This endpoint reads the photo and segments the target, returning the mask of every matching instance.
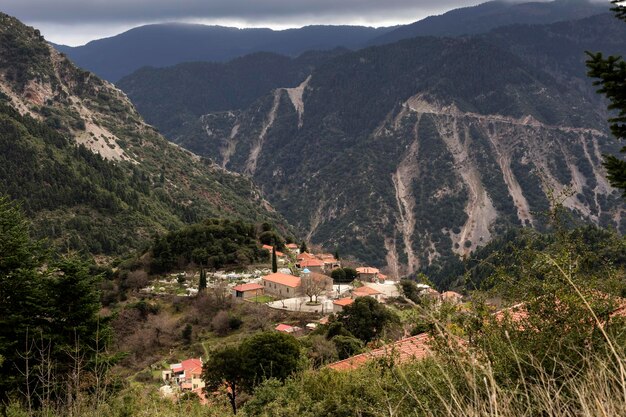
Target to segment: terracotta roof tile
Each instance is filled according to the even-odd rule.
[[[428,344],[430,337],[427,333],[422,334],[404,339],[371,351],[351,357],[347,359],[329,364],[328,368],[341,371],[355,369],[361,366],[370,360],[381,357],[395,356],[399,362],[405,362],[414,359],[422,359],[428,357],[431,353]]]
[[[333,301],[333,305],[346,306],[351,304],[355,302],[354,301],[352,298],[341,298],[343,299],[338,299]]]
[[[375,295],[382,294],[381,292],[373,288],[366,286],[362,286],[364,287],[358,287],[353,290],[353,294],[358,297],[363,296],[370,296]]]
[[[280,273],[273,273],[261,278],[265,281],[271,282],[286,286],[295,288],[300,286],[301,282],[300,278],[292,275]]]
[[[245,283],[247,284],[242,284],[231,288],[235,291],[243,292],[250,291],[254,291],[259,290],[264,288],[263,286],[257,283]]]

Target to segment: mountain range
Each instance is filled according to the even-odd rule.
[[[438,261],[466,255],[509,227],[524,225],[544,228],[551,195],[563,195],[564,203],[576,219],[624,229],[622,203],[618,193],[608,185],[601,163],[603,153],[618,151],[607,130],[605,105],[595,94],[585,74],[585,49],[624,53],[625,28],[608,13],[576,21],[539,25],[514,25],[478,35],[453,38],[421,37],[324,58],[306,77],[300,72],[298,83],[275,88],[246,108],[209,112],[197,118],[194,135],[180,128],[172,139],[184,147],[213,160],[221,166],[253,178],[273,206],[313,242],[335,248],[378,266],[387,266],[393,274],[411,273]],[[141,91],[129,89],[130,97],[141,95]]]
[[[169,142],[143,121],[124,93],[90,73],[78,68],[46,42],[38,31],[5,14],[0,14],[0,192],[21,203],[22,208],[32,221],[35,235],[67,250],[76,250],[95,255],[119,255],[146,245],[155,235],[207,217],[227,217],[259,221],[268,221],[284,226],[284,221],[260,195],[259,190],[244,176],[232,173]]]
[[[249,29],[191,24],[155,24],[138,27],[109,38],[95,40],[84,45],[75,47],[55,45],[58,50],[64,53],[79,66],[113,82],[145,66],[164,67],[186,62],[204,61],[221,62],[256,52],[271,52],[291,56],[296,56],[308,50],[328,50],[338,48],[358,49],[369,45],[389,43],[417,36],[450,36],[483,33],[500,26],[519,23],[549,23],[586,17],[608,11],[607,5],[581,0],[558,0],[550,2],[531,2],[522,4],[506,1],[492,1],[481,5],[454,10],[439,16],[433,16],[405,26],[376,28],[357,26],[308,26],[298,29],[274,30],[263,28]]]

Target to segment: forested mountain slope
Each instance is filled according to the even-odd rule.
[[[602,152],[614,152],[617,147],[607,134],[604,107],[583,88],[575,89],[539,65],[478,37],[453,39],[419,38],[341,55],[320,65],[298,88],[277,89],[245,111],[210,113],[201,118],[207,135],[203,143],[180,141],[181,145],[210,156],[223,166],[253,177],[271,203],[315,242],[342,247],[342,251],[378,265],[388,265],[392,273],[413,272],[437,259],[467,254],[512,224],[542,227],[549,192],[562,193],[568,185],[574,193],[564,201],[578,219],[623,228],[620,195],[608,186],[601,163]]]
[[[93,254],[110,254],[121,253],[143,245],[156,233],[208,217],[230,217],[262,220],[267,219],[281,223],[280,218],[262,198],[249,179],[229,172],[170,143],[144,122],[123,93],[90,73],[76,68],[69,60],[49,46],[36,30],[25,26],[14,18],[0,13],[0,191],[21,202],[26,212],[35,222],[34,232],[41,237],[48,237],[65,249],[83,250]]]
[[[121,79],[117,84],[129,97],[147,122],[155,126],[167,137],[174,141],[181,135],[204,135],[204,131],[199,129],[198,118],[206,113],[211,112],[245,108],[275,88],[289,86],[297,86],[307,78],[316,66],[325,61],[348,51],[340,48],[330,51],[311,51],[294,58],[272,53],[255,53],[224,63],[192,62],[165,68],[143,68]]]
[[[237,29],[239,28],[176,23],[178,24],[158,24],[141,26],[112,37],[93,41],[83,46],[74,47],[55,45],[60,51],[65,53],[79,66],[95,73],[101,77],[113,82],[145,66],[162,67],[175,65],[179,63],[200,61],[219,62],[225,61],[256,52],[270,52],[292,56],[296,56],[308,50],[329,50],[339,47],[355,49],[366,45],[368,41],[387,32],[393,28],[376,28],[357,26],[307,26],[299,29],[275,30],[263,28]]]

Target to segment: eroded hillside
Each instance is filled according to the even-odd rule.
[[[277,89],[245,111],[214,113],[202,117],[207,141],[216,152],[210,156],[227,168],[250,175],[260,185],[270,202],[315,242],[342,247],[342,251],[378,265],[388,265],[392,273],[413,272],[439,258],[467,254],[510,225],[544,226],[550,195],[568,195],[564,202],[577,219],[622,228],[622,210],[618,194],[608,186],[601,163],[601,154],[617,150],[604,127],[606,114],[587,94],[561,85],[552,75],[526,64],[514,55],[478,39],[445,39],[423,38],[344,55],[321,66],[298,88]]]

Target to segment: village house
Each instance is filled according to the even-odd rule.
[[[300,254],[300,249],[298,245],[294,243],[288,243],[290,244],[286,244],[285,246],[289,252],[293,254],[298,255]]]
[[[281,323],[274,327],[276,331],[280,332],[294,335],[300,333],[303,329],[297,326],[293,326]]]
[[[300,268],[303,269],[307,269],[312,272],[319,273],[323,273],[324,271],[324,262],[320,260],[316,259],[306,259],[301,261],[296,265]]]
[[[170,385],[178,386],[181,390],[186,391],[201,392],[205,385],[205,384],[201,377],[203,364],[200,358],[194,358],[185,360],[180,363],[170,364],[169,370],[162,371],[162,380]]]
[[[356,268],[357,274],[357,279],[364,282],[378,282],[378,274],[380,273],[379,269],[371,267],[360,267]]]
[[[257,283],[248,283],[244,284],[238,285],[232,288],[232,293],[234,298],[240,299],[244,300],[256,297],[264,294],[264,286]]]
[[[366,286],[361,286],[363,287],[358,287],[353,290],[352,293],[353,298],[363,297],[368,296],[373,298],[377,300],[377,301],[381,301],[382,299],[383,294],[379,291],[373,288]]]
[[[277,250],[276,252],[277,262],[279,264],[284,264],[288,262],[288,256],[284,253]],[[262,249],[264,249],[268,251],[271,257],[272,253],[274,249],[272,246],[264,244],[263,246],[262,244]]]
[[[426,358],[432,354],[429,345],[431,338],[426,332],[418,335],[403,339],[380,348],[339,361],[327,365],[328,368],[338,371],[347,371],[356,369],[373,360],[379,358],[388,358],[392,359],[398,363],[403,363],[412,360],[417,360]]]
[[[341,267],[341,263],[331,254],[321,254],[316,257],[324,263],[324,268],[325,272],[329,273],[330,272],[334,269],[339,268]]]
[[[342,298],[333,301],[333,312],[335,313],[339,313],[343,311],[344,307],[345,307],[354,303],[354,299],[350,298]]]
[[[274,295],[279,297],[290,298],[300,296],[302,295],[301,290],[301,278],[292,275],[280,273],[274,273],[266,276],[262,277],[263,286],[266,294]]]

